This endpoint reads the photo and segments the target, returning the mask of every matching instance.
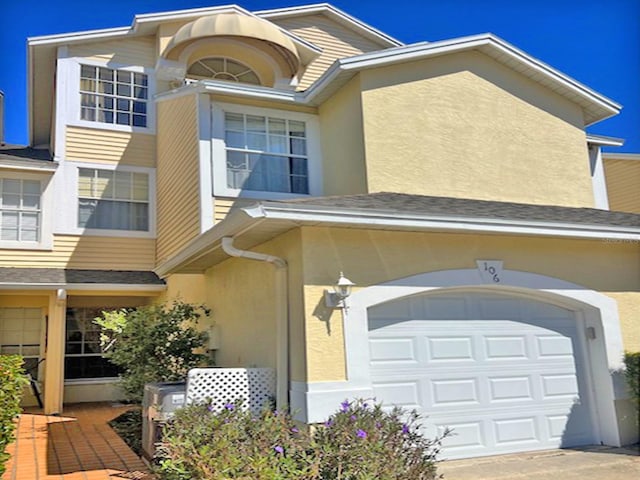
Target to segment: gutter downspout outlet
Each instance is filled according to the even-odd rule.
[[[275,266],[276,323],[277,327],[276,346],[277,357],[276,362],[276,407],[283,410],[288,404],[289,374],[289,358],[288,354],[289,346],[288,276],[288,266],[286,261],[280,257],[239,249],[233,246],[234,239],[230,237],[222,237],[221,244],[223,251],[230,256],[252,260],[268,262]]]

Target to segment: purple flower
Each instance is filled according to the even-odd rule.
[[[352,421],[356,421],[357,419],[356,415],[351,415],[350,418]]]
[[[376,422],[375,425],[376,429],[380,429],[381,428],[381,424],[380,422]]]
[[[406,435],[407,434],[409,433],[410,429],[408,425],[407,424],[403,424],[402,427],[402,433]]]
[[[277,445],[277,446],[274,447],[274,451],[275,451],[280,454],[283,454],[284,452],[284,450],[282,446]]]
[[[367,407],[368,409],[368,404],[367,403],[363,403],[362,407],[366,409]]]
[[[299,429],[298,428],[294,426],[295,427],[293,427],[289,430],[293,433],[298,433],[299,431]]]
[[[342,412],[344,412],[348,411],[350,407],[350,403],[346,400],[341,403],[341,408]]]
[[[366,431],[362,430],[363,429],[358,429],[356,433],[357,437],[364,439],[367,438],[367,434]]]
[[[207,408],[209,412],[214,412],[215,409],[213,405],[209,404]]]
[[[233,403],[228,403],[224,405],[224,408],[227,410],[232,411],[236,408],[235,407]]]
[[[331,427],[333,425],[333,421],[330,419],[326,421],[325,421],[324,425],[326,426],[324,427]]]

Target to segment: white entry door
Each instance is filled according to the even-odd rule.
[[[584,332],[575,312],[548,304],[512,296],[472,293],[408,297],[371,308],[369,314],[370,369],[376,398],[386,404],[415,409],[425,417],[423,421],[425,433],[432,436],[448,427],[454,432],[444,443],[443,458],[460,458],[591,444],[595,439],[593,415],[589,402]]]

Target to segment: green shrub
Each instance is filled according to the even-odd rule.
[[[22,357],[15,355],[0,355],[0,477],[4,472],[9,456],[6,450],[7,445],[13,441],[15,428],[15,418],[21,411],[19,406],[22,396],[24,386],[29,384],[22,367],[23,363]]]
[[[197,351],[204,350],[207,339],[206,333],[197,330],[196,325],[200,317],[209,313],[203,306],[197,306],[175,301],[171,306],[157,305],[128,310],[104,312],[102,317],[94,320],[102,328],[101,341],[107,358],[122,369],[121,385],[128,399],[137,402],[141,401],[145,384],[152,382],[166,382],[184,380],[189,369],[199,366],[205,361],[206,355]]]
[[[640,352],[626,352],[624,357],[625,367],[626,365],[625,374],[626,378],[632,398],[635,404],[637,413],[636,420],[640,425]]]
[[[419,435],[418,414],[408,414],[397,408],[387,413],[378,405],[368,405],[364,400],[351,403],[343,402],[341,410],[329,418],[325,424],[314,427],[311,435],[306,428],[298,428],[288,413],[266,409],[258,416],[254,416],[237,405],[229,404],[220,412],[213,412],[205,405],[188,406],[178,411],[172,422],[166,426],[159,454],[158,476],[163,480],[227,480],[231,479],[262,480],[431,480],[436,478],[435,461],[441,439],[429,440]]]

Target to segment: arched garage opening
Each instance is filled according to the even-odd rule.
[[[344,391],[369,392],[384,402],[418,409],[429,418],[424,422],[429,435],[448,425],[457,433],[449,439],[445,453],[447,458],[466,457],[592,444],[620,445],[620,440],[614,401],[613,372],[621,368],[622,344],[615,301],[604,295],[558,279],[530,273],[504,270],[499,285],[485,284],[477,270],[451,270],[418,275],[366,288],[352,295],[345,317],[345,343],[348,379]]]

